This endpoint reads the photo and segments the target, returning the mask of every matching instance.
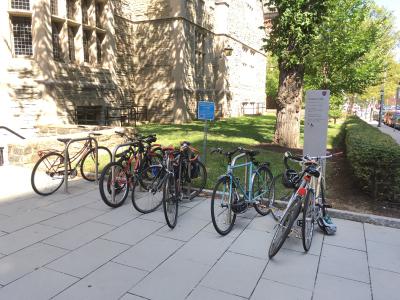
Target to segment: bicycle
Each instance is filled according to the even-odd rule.
[[[137,183],[146,190],[148,189],[148,181],[151,180],[152,175],[144,172],[148,166],[159,163],[162,158],[159,152],[162,147],[158,144],[152,144],[157,140],[156,135],[140,136],[133,138],[126,135],[124,132],[115,132],[122,137],[124,137],[126,141],[130,141],[133,143],[125,150],[115,156],[119,159],[118,160],[110,163],[104,167],[99,180],[99,189],[101,197],[104,203],[112,208],[116,208],[122,206],[127,197],[130,189],[134,192],[135,187]]]
[[[330,206],[325,203],[325,192],[324,185],[325,181],[322,170],[322,161],[333,156],[332,154],[324,156],[313,157],[305,156],[293,156],[290,152],[286,152],[284,156],[284,162],[286,169],[283,175],[283,180],[285,186],[294,190],[275,230],[274,235],[269,248],[269,257],[271,258],[277,254],[290,232],[302,209],[303,213],[302,219],[297,222],[301,228],[301,232],[303,248],[307,252],[311,246],[314,230],[315,221],[325,232],[325,224],[318,220],[323,220],[327,215],[327,210]],[[301,163],[303,170],[300,175],[297,171],[290,169],[287,163],[288,159]]]
[[[39,159],[32,170],[31,177],[31,184],[33,189],[37,194],[45,196],[53,193],[60,188],[64,181],[65,168],[64,165],[64,155],[65,149],[72,138],[58,138],[57,140],[64,143],[64,150],[61,151],[52,149],[38,151]],[[88,181],[95,181],[95,160],[96,150],[90,138],[83,145],[72,157],[68,159],[68,176],[73,179],[78,173],[77,168],[80,167],[80,173],[83,178]],[[98,168],[99,172],[103,169],[106,164],[111,161],[111,153],[109,149],[103,146],[98,146]],[[89,133],[88,138],[102,135],[99,133]]]
[[[258,151],[246,149],[239,147],[234,150],[229,152],[224,152],[222,148],[218,148],[211,151],[211,153],[217,153],[225,155],[228,161],[227,172],[219,178],[214,188],[211,200],[211,216],[214,227],[219,234],[224,235],[228,234],[232,229],[236,219],[236,215],[243,213],[252,205],[260,215],[266,216],[270,211],[269,206],[270,201],[274,198],[273,177],[268,162],[260,163],[255,160]],[[244,178],[244,184],[241,184],[240,179],[234,175],[234,169],[245,167]],[[246,161],[240,164],[236,164],[237,160],[245,157]],[[240,154],[233,157],[238,151]]]
[[[167,151],[166,168],[168,172],[168,176],[165,182],[163,190],[163,206],[164,214],[167,224],[170,228],[174,228],[176,226],[178,214],[178,205],[180,201],[186,200],[190,200],[199,195],[205,186],[207,178],[207,174],[205,166],[199,161],[199,151],[188,142],[186,141],[181,143],[180,149],[175,151]]]

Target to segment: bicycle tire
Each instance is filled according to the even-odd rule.
[[[314,226],[315,200],[315,196],[313,191],[309,190],[305,198],[303,211],[302,224],[302,239],[303,247],[306,252],[310,249],[312,241],[314,230]],[[311,233],[311,236],[308,240],[307,238]],[[307,226],[307,224],[310,224],[310,227]]]
[[[87,152],[81,161],[80,168],[80,172],[83,178],[88,181],[95,181],[95,150],[94,148]],[[98,175],[99,177],[105,166],[111,162],[111,156],[112,158],[111,152],[108,148],[103,146],[98,146]]]
[[[60,153],[54,152],[50,152],[39,159],[35,165],[32,171],[31,176],[31,185],[33,189],[36,193],[40,195],[45,196],[52,194],[60,188],[64,181],[64,157]]]
[[[167,175],[165,171],[163,173],[163,169],[161,165],[156,165],[154,166],[149,166],[148,168],[153,174],[157,173],[148,187],[148,189],[145,195],[141,197],[137,197],[136,188],[137,184],[134,184],[131,197],[132,203],[135,209],[140,212],[144,214],[152,212],[159,208],[161,206],[163,199],[163,183],[164,179]],[[145,169],[144,172],[148,172]],[[158,170],[153,170],[156,168]]]
[[[130,179],[128,175],[125,171],[121,163],[115,162],[111,162],[104,168],[100,176],[99,183],[99,189],[101,197],[104,203],[109,206],[113,208],[119,207],[123,204],[127,197],[129,192],[129,181]],[[114,175],[117,176],[117,180],[112,183],[112,169],[114,166]],[[114,183],[115,190],[115,197],[113,202],[112,196],[112,192],[111,188]],[[115,200],[117,197],[118,195],[118,200]]]
[[[174,175],[168,175],[163,190],[163,209],[165,218],[168,226],[172,229],[176,226],[177,222],[178,214],[178,203],[179,201],[177,193],[178,193],[177,188],[177,182]]]
[[[233,202],[233,198],[236,193],[229,194],[229,190],[235,190],[231,186],[230,177],[226,176],[219,179],[216,184],[214,188],[211,200],[211,216],[213,225],[216,231],[221,235],[227,235],[232,229],[236,219],[236,213],[233,212],[231,207]],[[222,225],[218,224],[219,218],[225,211],[227,216],[221,216],[227,218],[222,222],[227,224],[226,228],[222,228]],[[221,212],[217,211],[218,207],[222,210]],[[225,187],[218,188],[221,185],[225,185]],[[225,191],[228,191],[228,194],[226,195]],[[222,194],[220,190],[220,189],[222,189]],[[224,197],[227,196],[227,198]]]
[[[301,210],[301,199],[296,199],[287,210],[286,212],[277,226],[272,240],[270,245],[268,254],[270,258],[274,257],[278,252],[281,248],[290,232],[291,229]]]
[[[146,176],[149,175],[143,172],[150,166],[155,165],[161,165],[163,159],[161,155],[157,153],[154,153],[154,155],[150,157],[147,156],[143,158],[140,164],[139,170],[137,172],[137,177],[138,181],[142,188],[143,188],[148,191],[148,183],[152,181],[152,177],[150,176],[151,177]]]
[[[185,175],[185,180],[182,187],[182,193],[184,194],[188,194],[187,192],[188,186],[188,182],[190,179],[190,189],[189,198],[190,200],[196,197],[201,193],[204,188],[206,184],[207,178],[207,173],[206,169],[204,165],[201,161],[197,160],[191,162],[192,168],[196,168],[195,164],[196,165],[198,165],[200,175],[197,176],[197,178],[192,178],[191,174],[186,174],[187,172],[186,170]]]
[[[251,190],[254,198],[262,194],[266,193],[267,198],[261,197],[261,200],[256,200],[259,202],[254,204],[254,208],[260,215],[264,216],[268,215],[271,211],[270,206],[272,200],[273,203],[274,195],[274,191],[273,176],[269,168],[265,165],[258,167],[252,176],[252,183]]]

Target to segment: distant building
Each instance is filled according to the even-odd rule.
[[[2,0],[0,4],[1,35],[0,54],[3,61],[0,68],[1,84],[0,89],[1,101],[0,118],[2,125],[18,128],[49,124],[106,124],[107,107],[140,106],[146,110],[150,121],[161,122],[184,122],[195,118],[198,100],[205,99],[216,102],[218,116],[237,116],[246,113],[262,113],[265,108],[265,95],[266,59],[261,49],[264,32],[258,28],[263,24],[263,8],[259,0],[112,0]]]

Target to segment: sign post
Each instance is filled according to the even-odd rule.
[[[199,101],[198,106],[198,119],[201,120],[205,120],[204,130],[203,149],[203,156],[202,160],[205,165],[206,161],[206,155],[207,145],[206,147],[207,141],[208,125],[208,121],[210,121],[214,120],[215,116],[215,106],[214,102],[204,101]]]
[[[305,119],[304,124],[304,140],[303,155],[316,156],[326,156],[327,135],[329,116],[329,108],[330,90],[308,90],[306,94]],[[322,162],[322,170],[325,174],[325,162]]]

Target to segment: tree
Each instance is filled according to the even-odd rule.
[[[279,85],[277,99],[277,117],[274,141],[282,146],[293,147],[298,147],[299,143],[300,129],[300,112],[303,93],[303,89],[305,65],[305,58],[311,49],[313,40],[317,32],[318,25],[322,23],[325,18],[327,10],[326,1],[306,0],[268,0],[266,4],[270,9],[276,9],[279,15],[272,20],[272,30],[269,36],[265,40],[265,49],[277,57],[279,70]]]
[[[276,99],[278,94],[279,78],[279,74],[278,65],[276,57],[272,56],[273,55],[268,55],[267,57],[268,65],[266,81],[266,92],[267,98],[268,108],[275,108],[276,106]]]

